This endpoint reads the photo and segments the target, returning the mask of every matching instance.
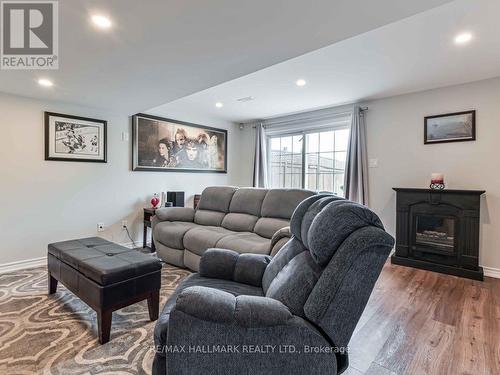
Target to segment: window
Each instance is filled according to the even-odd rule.
[[[269,138],[270,158],[269,162],[270,182],[272,187],[299,188],[304,188],[316,191],[327,191],[344,197],[344,177],[349,131],[348,127],[332,130],[274,136]]]

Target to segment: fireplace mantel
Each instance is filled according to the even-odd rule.
[[[482,190],[457,190],[451,189],[437,190],[421,188],[393,188],[397,194],[396,247],[395,253],[391,258],[392,263],[460,276],[479,280],[483,280],[483,271],[479,264],[480,196],[486,191]]]
[[[483,190],[474,190],[452,189],[447,189],[439,190],[427,188],[398,188],[394,187],[393,189],[397,192],[405,192],[409,193],[414,192],[418,193],[419,192],[429,193],[452,194],[460,194],[475,195],[479,195],[479,196],[485,193],[487,191]]]

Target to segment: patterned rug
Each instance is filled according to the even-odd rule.
[[[47,272],[45,266],[0,275],[0,374],[73,374],[150,374],[154,354],[153,347],[153,331],[155,323],[150,321],[146,301],[141,302],[114,312],[113,317],[110,342],[104,345],[97,343],[96,313],[59,283],[57,294],[47,296]],[[162,284],[160,309],[181,280],[188,275],[189,271],[165,265],[162,271]]]

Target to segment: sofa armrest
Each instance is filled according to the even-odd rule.
[[[155,216],[161,221],[172,221],[193,222],[194,220],[195,211],[193,208],[185,207],[163,207],[165,208],[160,208],[155,211]]]
[[[279,241],[284,238],[291,238],[292,236],[290,228],[290,226],[282,228],[275,232],[271,239],[271,246],[270,244],[271,250],[278,242]]]
[[[285,227],[275,232],[271,239],[270,250],[270,256],[273,257],[277,254],[282,247],[289,241],[292,236],[292,234],[290,230],[290,227]]]
[[[271,259],[270,257],[266,255],[245,253],[241,254],[231,250],[212,248],[206,251],[201,258],[199,268],[199,275],[205,277],[230,280],[254,286],[262,286],[262,278],[265,270]]]
[[[265,297],[242,295],[236,297],[229,293],[213,288],[198,286],[193,286],[186,289],[179,294],[172,312],[179,311],[201,320],[218,323],[227,324],[234,324],[244,327],[250,328],[276,326],[285,324],[293,319],[293,315],[285,305],[274,299]]]

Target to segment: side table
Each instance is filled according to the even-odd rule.
[[[143,226],[144,224],[143,233],[143,248],[147,248],[147,235],[148,229],[146,228],[152,228],[151,219],[152,216],[154,216],[156,208],[144,208],[144,213]],[[153,239],[153,235],[151,232],[151,252],[155,252],[156,251]]]

